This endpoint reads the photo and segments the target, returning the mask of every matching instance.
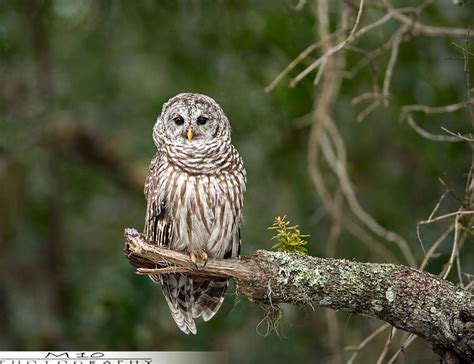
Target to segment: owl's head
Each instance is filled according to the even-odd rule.
[[[168,100],[163,106],[162,111],[153,129],[153,138],[155,143],[158,147],[164,143],[181,144],[187,146],[191,146],[195,144],[209,143],[218,139],[225,141],[230,141],[230,124],[221,107],[211,98],[205,95],[194,93],[181,93]]]

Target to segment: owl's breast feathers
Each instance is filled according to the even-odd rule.
[[[243,196],[246,186],[245,170],[239,155],[230,143],[224,147],[207,148],[207,154],[195,149],[193,156],[191,150],[178,150],[168,147],[158,151],[151,163],[149,174],[144,188],[148,204],[145,232],[148,238],[162,245],[167,245],[176,250],[194,252],[205,250],[210,257],[221,258],[225,256],[237,257],[239,244],[238,231],[242,214]]]

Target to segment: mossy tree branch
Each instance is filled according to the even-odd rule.
[[[138,268],[137,274],[163,274],[175,272],[201,277],[224,277],[233,279],[239,292],[247,296],[251,302],[275,305],[279,303],[325,307],[377,318],[401,329],[415,334],[425,339],[432,344],[435,351],[445,358],[457,357],[461,361],[474,362],[474,298],[473,294],[435,276],[409,267],[389,264],[364,263],[346,260],[312,257],[300,254],[292,254],[260,250],[241,260],[218,260],[210,259],[204,267],[196,269],[191,262],[188,255],[157,246],[146,241],[143,236],[133,229],[125,229],[125,253],[131,264]]]

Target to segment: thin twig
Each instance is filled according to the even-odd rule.
[[[345,348],[346,351],[354,351],[354,352],[350,358],[347,363],[352,364],[355,359],[361,350],[377,336],[384,331],[390,327],[390,325],[388,324],[383,324],[366,337],[365,339],[356,346],[352,346],[348,347]]]
[[[456,216],[454,224],[454,234],[452,251],[447,265],[445,268],[444,273],[440,274],[444,280],[448,276],[450,272],[454,262],[459,252],[459,220],[461,216],[459,213]]]
[[[269,92],[273,90],[280,81],[293,69],[302,61],[311,54],[311,53],[330,41],[342,32],[339,30],[330,35],[325,39],[314,43],[309,46],[303,51],[291,62],[287,65],[283,71],[278,74],[275,78],[269,85],[265,87],[265,92]]]
[[[466,94],[467,106],[466,106],[471,122],[471,124],[474,128],[474,112],[472,104],[471,94],[470,77],[470,65],[469,67],[470,52],[468,51],[469,41],[470,30],[469,30],[466,36],[466,44],[465,48],[462,48],[462,50],[464,61],[464,70],[466,77]]]
[[[431,107],[431,106],[416,104],[403,106],[401,116],[403,119],[405,114],[409,114],[415,112],[422,112],[427,114],[450,113],[456,111],[464,109],[467,105],[466,101],[462,101],[457,103],[443,106]]]
[[[455,212],[454,212],[442,215],[428,220],[420,221],[419,224],[429,224],[452,217],[456,216],[467,215],[473,215],[474,213],[474,211],[457,211]]]
[[[436,251],[446,238],[452,231],[454,227],[454,225],[450,225],[433,244],[430,248],[426,253],[422,262],[419,268],[420,270],[424,270],[426,267],[429,261],[434,255]],[[418,227],[420,225],[417,225],[417,229]]]
[[[369,64],[373,64],[375,66],[374,60],[383,54],[390,49],[393,41],[393,36],[389,40],[376,49],[369,52],[363,51],[364,57],[353,67],[351,71],[346,73],[344,77],[350,79],[354,78],[356,74],[362,70],[362,69]],[[354,50],[355,47],[347,46],[346,45],[346,49],[350,50]]]
[[[405,24],[411,24],[411,32],[413,36],[417,36],[440,37],[444,36],[463,37],[470,37],[474,36],[474,34],[471,34],[470,29],[461,28],[443,27],[439,27],[426,25],[416,21],[415,22],[409,17],[396,10],[393,10],[393,18],[398,21]]]
[[[463,275],[460,259],[460,256],[459,251],[460,247],[458,248],[458,252],[456,255],[456,265],[458,276],[458,283],[459,287],[464,288]]]
[[[472,138],[472,135],[469,135],[469,137],[464,136],[459,133],[455,133],[447,129],[448,128],[441,127],[441,129],[449,134],[461,139],[468,142],[474,142],[474,138]]]
[[[393,326],[386,341],[384,347],[377,360],[376,364],[382,364],[385,357],[387,353],[390,346],[390,344],[393,338],[397,331],[397,328]]]
[[[356,121],[358,122],[362,122],[365,118],[379,107],[381,103],[378,99],[370,104],[356,116]]]
[[[463,142],[463,140],[457,137],[451,136],[441,135],[437,134],[433,134],[425,130],[418,125],[414,120],[411,114],[406,114],[405,117],[407,121],[409,126],[418,134],[424,138],[427,139],[434,141],[443,142]]]
[[[319,68],[313,83],[316,87],[318,85],[321,79],[327,64],[328,58],[325,58],[322,62],[320,67]]]
[[[400,353],[404,352],[409,345],[416,339],[419,337],[413,334],[410,334],[406,340],[404,342],[399,348],[396,352],[389,360],[387,363],[388,364],[393,364],[400,354]]]
[[[326,248],[326,256],[331,257],[336,256],[336,248],[337,242],[341,234],[342,228],[342,208],[344,200],[343,199],[343,195],[339,187],[338,188],[333,199],[336,209],[334,214],[332,214],[332,222],[329,234],[327,247]]]
[[[300,11],[303,9],[306,4],[307,0],[299,0],[298,4],[295,6],[295,10]]]
[[[449,192],[449,190],[448,190],[444,192],[436,204],[433,210],[429,216],[428,220],[431,220],[438,210],[440,206],[441,203],[445,197]]]
[[[390,17],[386,17],[388,18],[382,22],[379,19],[378,23],[376,22],[360,30],[359,32],[355,33],[359,24],[360,20],[363,10],[364,0],[360,0],[358,13],[353,27],[348,37],[338,44],[330,49],[309,66],[303,71],[293,79],[291,80],[290,85],[293,87],[305,77],[313,70],[319,66],[328,58],[342,49],[348,44],[358,37],[362,35],[376,27],[381,25],[390,19]]]
[[[355,97],[351,100],[351,104],[354,105],[367,100],[380,99],[383,97],[380,93],[376,92],[366,92]]]
[[[404,34],[410,29],[410,25],[406,25],[400,28],[399,28],[395,35],[393,39],[390,57],[386,70],[384,79],[383,88],[383,93],[382,93],[384,100],[384,104],[388,106],[389,90],[392,76],[395,64],[398,58],[399,48],[403,38]]]
[[[474,280],[473,280],[463,288],[466,290],[471,290],[473,288],[474,284]]]

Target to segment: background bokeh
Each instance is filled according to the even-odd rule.
[[[244,159],[248,177],[248,191],[245,198],[245,221],[242,228],[243,255],[273,246],[268,228],[275,216],[285,215],[310,236],[309,254],[324,256],[330,221],[308,178],[306,152],[311,112],[316,94],[311,77],[292,89],[286,78],[274,91],[265,94],[264,87],[315,38],[316,20],[310,3],[298,12],[293,1],[26,1],[0,1],[0,350],[228,350],[234,362],[328,362],[331,358],[324,309],[284,306],[281,336],[265,334],[264,311],[230,290],[222,310],[211,322],[198,324],[198,336],[185,336],[175,326],[159,288],[145,277],[137,276],[123,256],[123,228],[143,228],[145,204],[142,190],[148,163],[154,153],[151,129],[164,101],[179,92],[201,92],[217,99],[233,126],[233,141]],[[333,114],[348,148],[348,169],[362,205],[383,225],[406,237],[419,260],[424,256],[416,237],[416,222],[427,218],[444,189],[437,179],[443,176],[461,196],[470,162],[469,148],[463,143],[434,143],[421,138],[399,118],[401,104],[445,105],[465,99],[465,75],[459,49],[451,43],[464,44],[465,39],[441,38],[419,38],[402,45],[392,84],[391,106],[377,110],[360,124],[354,120],[361,107],[351,105],[352,98],[370,89],[369,69],[344,82]],[[465,27],[474,25],[474,1],[457,8],[449,1],[438,1],[423,12],[423,21],[430,24]],[[357,344],[380,324],[375,320],[337,312],[342,338],[341,346]],[[440,125],[459,132],[470,132],[468,116],[463,111],[454,114],[416,118],[428,129],[441,133]],[[341,234],[335,257],[371,261],[381,261],[352,235]],[[435,360],[428,345],[418,340],[402,360],[423,362]],[[360,363],[376,359],[386,338],[384,334],[359,356]],[[389,23],[369,36],[366,46],[381,44],[397,25]],[[451,252],[448,244],[427,269],[437,273]],[[463,251],[464,268],[473,273],[473,249]],[[436,226],[422,230],[427,241],[440,234]],[[399,264],[405,263],[396,247],[387,244]],[[367,10],[363,23],[376,20],[378,14]],[[357,53],[348,57],[347,70],[359,59]],[[336,17],[341,3],[333,2],[330,16]],[[447,199],[440,212],[456,205]]]

